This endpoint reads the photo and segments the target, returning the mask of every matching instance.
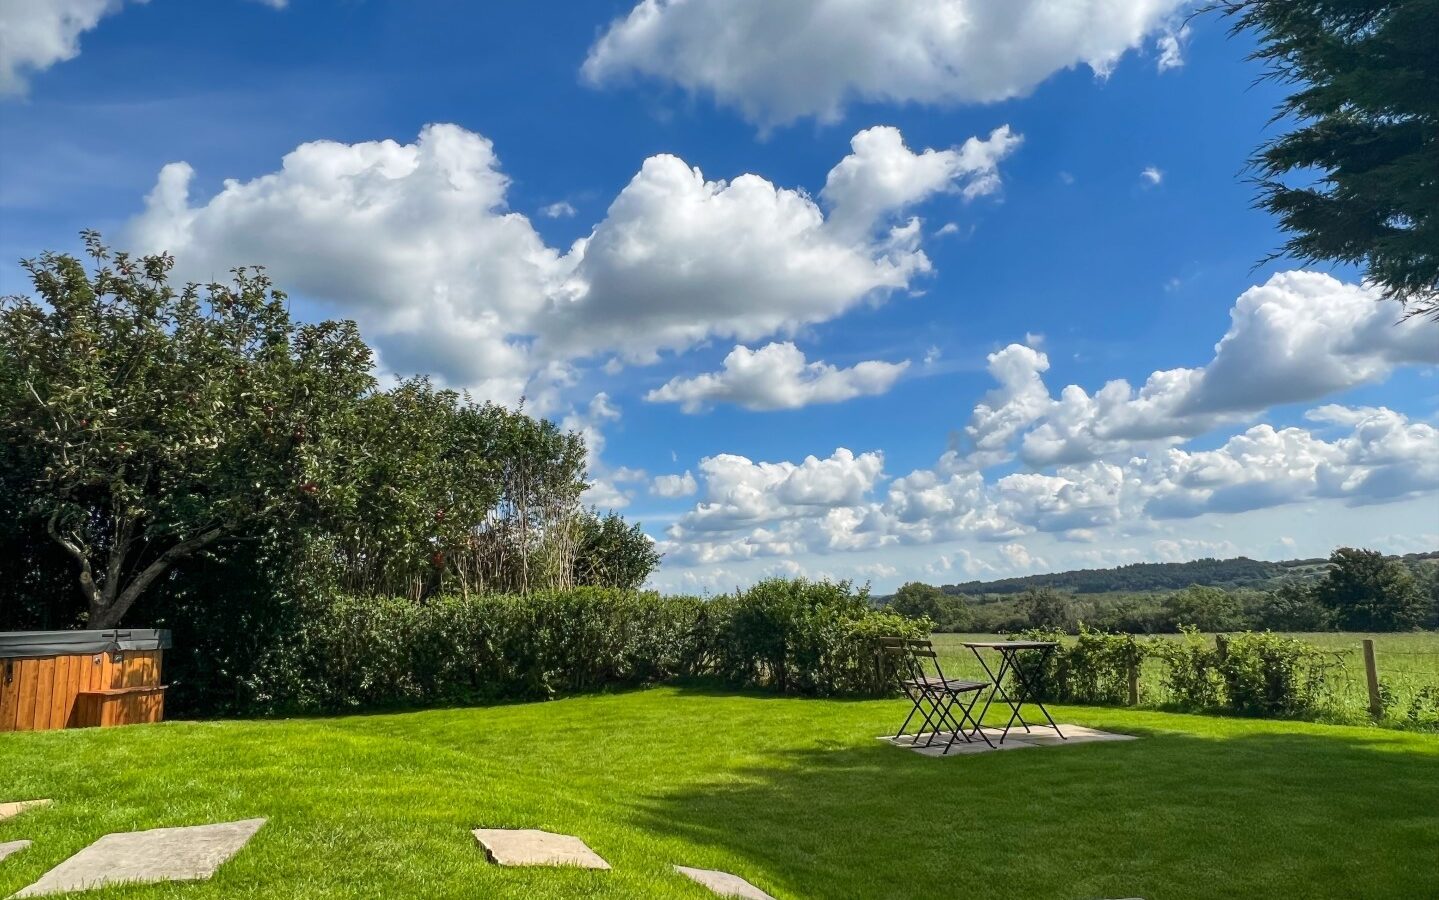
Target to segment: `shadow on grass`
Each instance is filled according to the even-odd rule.
[[[711,851],[712,858],[695,862],[755,875],[778,894],[796,897],[1147,897],[1439,897],[1439,755],[1403,751],[1357,737],[1262,733],[1213,738],[1155,733],[1133,742],[1089,744],[933,759],[886,745],[775,753],[718,781],[645,799],[634,810],[638,825],[678,836]]]

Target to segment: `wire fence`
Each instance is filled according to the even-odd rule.
[[[1371,722],[1390,727],[1439,732],[1439,632],[1389,635],[1315,634],[1291,635],[1316,649],[1323,682],[1309,717],[1321,721],[1351,724]],[[1174,708],[1177,699],[1169,689],[1169,663],[1150,652],[1142,661],[1138,675],[1136,705],[1147,708]],[[962,642],[1004,639],[995,635],[935,634],[934,641],[950,677],[985,679],[983,669]],[[1172,634],[1141,637],[1148,648],[1158,646],[1154,642],[1177,639]],[[1365,643],[1369,642],[1374,663],[1372,671],[1366,660]],[[1223,636],[1210,635],[1209,639],[1225,640]]]

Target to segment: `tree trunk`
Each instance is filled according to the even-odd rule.
[[[107,603],[104,597],[99,597],[90,606],[89,626],[94,629],[114,629],[142,593],[177,561],[195,553],[229,533],[233,529],[223,526],[207,530],[182,541],[167,550],[157,559],[144,569],[122,590],[107,589],[104,593],[112,598]]]

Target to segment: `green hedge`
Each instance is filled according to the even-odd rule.
[[[1032,630],[1021,633],[1020,639],[1054,641],[1059,646],[1050,654],[1020,653],[1017,658],[1030,682],[1046,700],[1097,705],[1115,705],[1128,703],[1130,684],[1148,653],[1147,644],[1128,634],[1111,634],[1091,630],[1081,626],[1077,637],[1070,641],[1060,631]],[[1019,685],[1011,683],[1008,687],[1012,695]]]
[[[1183,710],[1218,711],[1265,717],[1303,717],[1317,715],[1331,699],[1326,676],[1334,664],[1329,653],[1297,639],[1268,632],[1243,632],[1228,638],[1222,655],[1215,642],[1188,628],[1182,639],[1138,639],[1132,635],[1095,632],[1081,627],[1079,636],[1071,640],[1056,631],[1032,630],[1021,633],[1024,640],[1054,640],[1060,645],[1049,655],[1020,653],[1020,663],[1045,700],[1101,705],[1119,705],[1129,702],[1130,678],[1136,679],[1146,657],[1161,660],[1165,706]]]
[[[813,696],[876,695],[890,689],[889,675],[881,669],[877,638],[883,635],[923,636],[928,624],[871,608],[864,591],[847,584],[771,579],[739,593],[709,599],[597,588],[525,595],[448,596],[417,603],[406,599],[337,597],[308,606],[297,631],[268,651],[264,664],[245,677],[246,712],[331,711],[414,705],[439,705],[550,697],[562,693],[658,682],[679,678],[713,678],[731,685]]]

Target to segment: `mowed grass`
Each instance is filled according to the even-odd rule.
[[[55,805],[0,823],[0,841],[30,838],[36,846],[0,864],[0,897],[8,895],[105,833],[265,816],[270,824],[209,883],[114,888],[85,895],[97,898],[470,898],[707,897],[670,869],[675,863],[737,872],[780,898],[1034,897],[1038,898],[1439,897],[1439,737],[1386,730],[1090,708],[1056,708],[1059,720],[1141,735],[1141,740],[932,759],[874,740],[897,725],[908,707],[901,701],[821,701],[668,687],[531,704],[321,719],[182,723],[115,729],[0,735],[0,799],[55,798]],[[538,828],[579,835],[614,866],[613,872],[503,868],[487,865],[469,832],[474,827]]]
[[[1348,632],[1285,633],[1335,654],[1328,680],[1332,694],[1332,715],[1341,720],[1359,722],[1367,717],[1368,693],[1361,642],[1367,637],[1375,642],[1377,669],[1381,680],[1393,693],[1396,703],[1395,713],[1400,714],[1416,692],[1426,687],[1439,691],[1439,632],[1369,633]],[[983,670],[971,651],[963,646],[964,641],[1005,641],[1006,636],[989,634],[935,633],[932,638],[948,676],[986,679]],[[1162,704],[1167,700],[1163,687],[1164,666],[1158,659],[1148,659],[1141,668],[1141,702],[1150,705]],[[1179,640],[1183,635],[1162,634],[1150,636],[1140,636],[1141,640]],[[993,669],[999,660],[992,652],[985,651],[987,661]],[[1213,642],[1214,634],[1206,634],[1203,638]]]

